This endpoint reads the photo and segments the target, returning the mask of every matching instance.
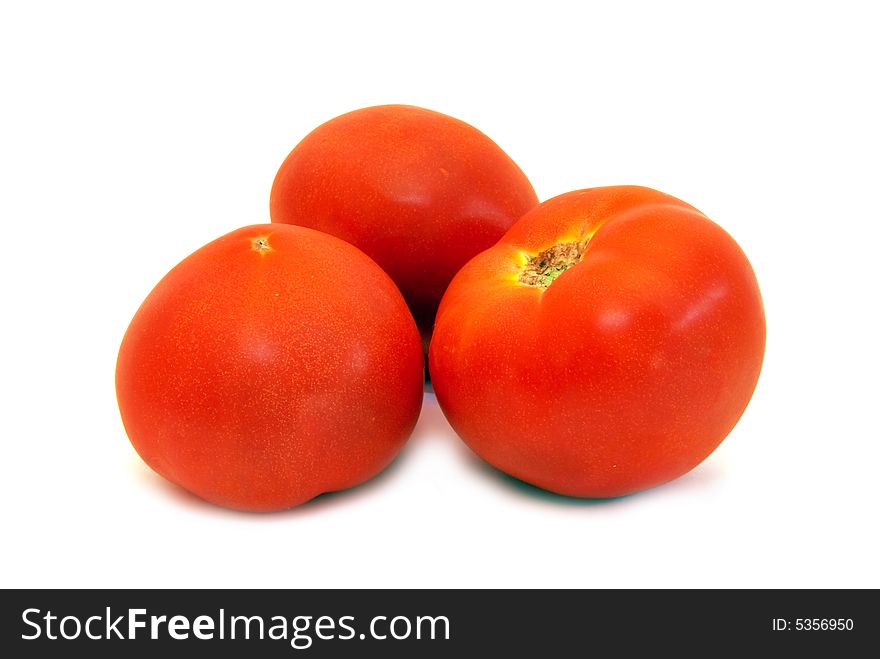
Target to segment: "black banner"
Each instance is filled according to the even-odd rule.
[[[877,646],[878,608],[877,590],[502,590],[489,591],[433,590],[2,590],[2,648],[6,657],[66,656],[75,651],[89,657],[147,656],[182,657],[224,655],[295,657],[304,656],[448,656],[456,652],[482,650],[546,656],[548,652],[586,656],[611,648],[615,656],[626,656],[638,650],[673,652],[678,656],[713,656],[720,650],[828,652],[828,656],[845,656]]]

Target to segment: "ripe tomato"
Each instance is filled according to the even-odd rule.
[[[124,425],[135,449],[148,465],[164,477],[212,503],[243,510],[268,511],[292,507],[325,492],[349,488],[374,476],[392,460],[411,432],[419,414],[423,384],[423,354],[418,331],[400,293],[387,275],[363,253],[339,239],[305,228],[280,225],[259,225],[242,228],[207,244],[176,266],[151,292],[133,319],[120,348],[116,376],[117,397]]]
[[[734,427],[753,393],[762,363],[765,341],[765,321],[758,285],[748,260],[731,237],[697,210],[679,200],[645,187],[608,187],[571,192],[548,201],[524,216],[498,243],[469,262],[453,280],[440,306],[430,352],[431,376],[440,405],[454,428],[476,453],[496,467],[520,479],[561,494],[610,498],[654,486],[682,475],[705,459]]]
[[[305,137],[288,156],[278,171],[270,196],[271,221],[307,226],[339,237],[357,246],[374,259],[398,284],[427,342],[441,296],[454,275],[470,258],[495,243],[516,220],[538,203],[534,190],[522,171],[494,142],[472,126],[449,116],[412,106],[392,105],[361,109],[330,120]]]

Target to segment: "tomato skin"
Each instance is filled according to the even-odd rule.
[[[523,217],[496,245],[473,259],[454,277],[440,306],[429,356],[431,376],[438,401],[454,429],[477,454],[502,471],[535,485],[561,494],[586,497],[615,497],[655,486],[684,474],[705,459],[727,435],[743,413],[756,386],[765,350],[765,319],[757,281],[745,255],[729,235],[694,208],[668,195],[647,188],[620,186],[575,191],[547,201]],[[555,244],[588,240],[582,259],[543,289],[519,283],[519,274],[528,259]]]
[[[430,110],[404,105],[387,105],[361,109],[332,119],[314,130],[293,149],[279,169],[271,191],[270,210],[272,221],[306,226],[335,235],[359,247],[372,258],[397,282],[426,340],[429,336],[439,302],[451,278],[470,258],[495,243],[516,220],[539,203],[531,184],[515,162],[484,134],[464,122]]]
[[[399,291],[385,273],[363,253],[341,240],[306,228],[281,225],[255,225],[236,230],[197,250],[166,275],[144,301],[124,336],[117,363],[116,390],[124,426],[135,449],[149,466],[166,478],[206,500],[222,506],[249,511],[272,511],[296,506],[324,492],[349,488],[370,478],[389,464],[411,433],[420,411],[423,385],[423,353],[418,331]]]

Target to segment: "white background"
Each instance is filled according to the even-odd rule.
[[[2,444],[1,586],[506,587],[880,587],[878,564],[878,273],[880,151],[877,24],[868,3],[685,3],[458,3],[438,3],[4,3],[0,15],[0,220],[2,224]],[[116,407],[113,374],[119,342],[133,313],[161,275],[202,244],[241,225],[268,221],[268,195],[275,171],[290,149],[314,126],[345,111],[380,103],[412,103],[457,116],[486,132],[522,166],[542,199],[576,188],[625,183],[653,186],[692,203],[728,230],[749,254],[764,294],[769,330],[765,368],[752,404],[722,447],[695,471],[667,486],[607,503],[565,499],[515,484],[482,465],[453,434],[430,395],[411,441],[391,469],[365,486],[276,515],[250,515],[214,508],[165,483],[141,462],[126,439]]]

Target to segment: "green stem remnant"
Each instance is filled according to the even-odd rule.
[[[551,285],[563,272],[579,262],[582,258],[586,243],[568,242],[555,245],[535,256],[530,256],[519,277],[518,281],[525,285],[545,289]]]

